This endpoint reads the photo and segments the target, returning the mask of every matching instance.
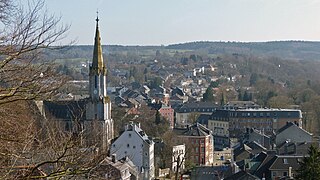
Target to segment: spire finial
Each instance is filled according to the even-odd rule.
[[[99,14],[99,11],[97,10],[96,12],[97,16],[96,20],[98,23],[99,19],[99,15],[98,17]]]

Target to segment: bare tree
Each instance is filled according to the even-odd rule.
[[[0,30],[0,100],[0,104],[20,100],[43,98],[53,94],[64,82],[62,75],[57,75],[49,62],[45,62],[41,60],[41,52],[46,49],[50,48],[61,40],[69,27],[67,26],[59,26],[61,19],[49,14],[44,8],[44,0],[34,1],[28,1],[25,9],[22,5],[16,4],[10,0],[0,0],[0,23],[2,28]]]
[[[66,177],[74,177],[85,174],[97,164],[102,156],[96,153],[95,148],[89,148],[81,146],[80,139],[71,132],[64,132],[56,121],[45,119],[38,114],[33,101],[26,100],[43,99],[48,98],[56,93],[56,90],[64,84],[66,80],[62,74],[57,74],[51,63],[43,60],[41,56],[42,52],[53,47],[58,47],[57,44],[64,36],[69,27],[60,24],[61,19],[49,14],[44,7],[44,0],[36,0],[24,1],[24,6],[12,0],[0,0],[0,179],[16,179],[20,178],[25,179],[35,179],[51,177],[55,178]]]

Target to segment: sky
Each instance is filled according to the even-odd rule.
[[[70,29],[66,37],[62,43],[66,43],[72,40],[76,40],[76,44],[82,45],[93,44],[95,28],[96,11],[99,10],[99,24],[102,44],[121,45],[164,45],[196,41],[233,41],[250,42],[290,40],[320,41],[320,0],[46,0],[46,6],[49,12],[62,17],[62,22],[71,25]]]

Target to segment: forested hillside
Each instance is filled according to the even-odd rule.
[[[238,42],[194,42],[178,44],[174,44],[166,46],[132,46],[110,45],[104,45],[103,48],[106,53],[110,54],[118,52],[127,53],[138,54],[142,54],[147,55],[154,52],[154,53],[158,50],[169,52],[178,51],[195,51],[203,53],[210,55],[229,54],[251,54],[257,56],[264,57],[268,56],[277,57],[285,59],[306,60],[320,60],[320,42],[300,41],[276,41],[272,42],[250,42],[246,43]],[[78,46],[72,46],[66,47],[56,51],[51,51],[46,53],[46,57],[53,57],[57,59],[62,58],[90,58],[92,55],[92,50],[93,46],[89,45],[80,45]]]

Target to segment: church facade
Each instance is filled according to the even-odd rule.
[[[89,68],[89,98],[86,107],[86,120],[84,126],[85,131],[90,131],[94,129],[95,125],[98,125],[98,132],[102,133],[102,144],[103,149],[107,149],[107,146],[110,145],[114,135],[113,128],[113,120],[111,117],[111,102],[107,94],[107,72],[106,63],[103,58],[100,35],[99,26],[99,20],[97,16],[96,23],[96,28],[95,39],[92,63]]]
[[[112,139],[114,138],[114,124],[111,115],[111,101],[107,94],[107,73],[106,62],[103,57],[99,27],[99,20],[97,16],[96,23],[95,39],[92,62],[89,67],[89,97],[85,99],[77,100],[42,101],[40,102],[36,102],[39,109],[44,118],[57,120],[61,128],[67,131],[69,131],[82,136],[82,141],[84,146],[89,147],[95,146],[105,152],[107,151]]]

